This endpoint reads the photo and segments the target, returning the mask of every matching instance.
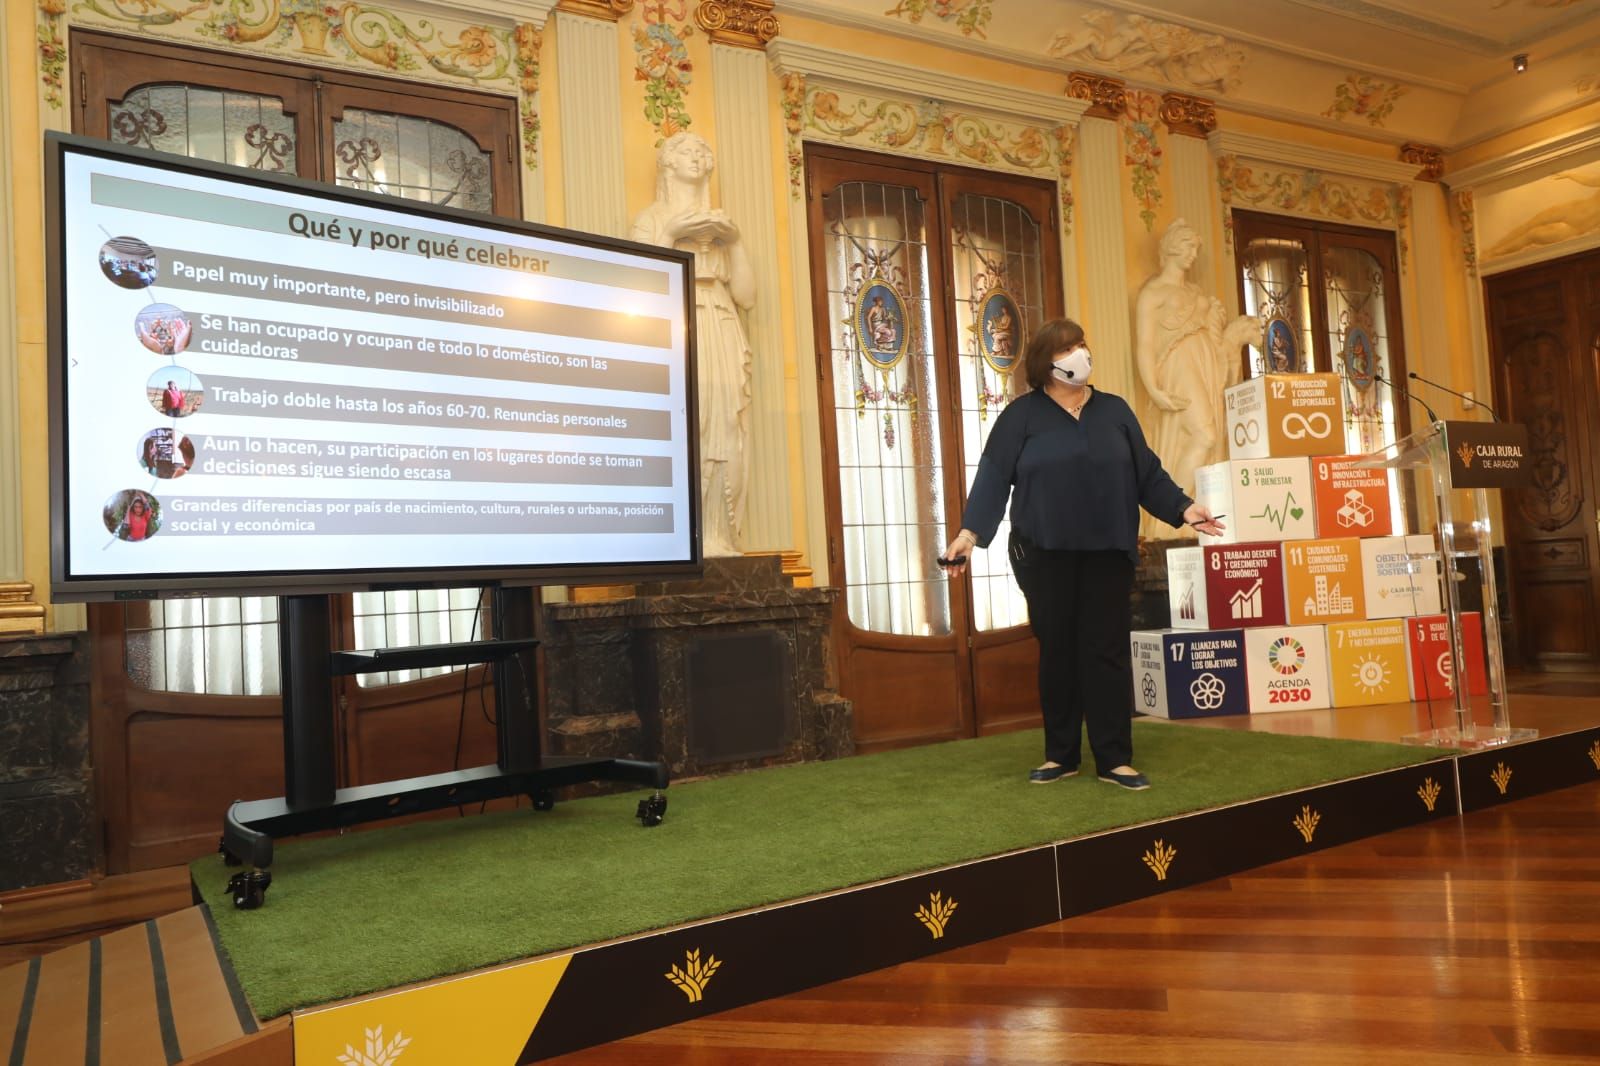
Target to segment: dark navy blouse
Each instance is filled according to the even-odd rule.
[[[1136,559],[1140,507],[1176,528],[1184,525],[1183,514],[1192,501],[1171,478],[1147,443],[1132,410],[1120,396],[1094,389],[1076,420],[1041,388],[1016,397],[998,416],[988,438],[962,518],[962,526],[978,537],[979,546],[989,546],[1004,513],[1008,494],[1013,531],[1040,547],[1052,550],[1123,550]]]

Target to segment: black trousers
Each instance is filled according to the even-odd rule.
[[[1044,726],[1046,760],[1074,769],[1080,764],[1083,723],[1087,721],[1091,750],[1100,774],[1131,763],[1133,702],[1130,644],[1133,561],[1122,551],[1046,551],[1013,534],[1010,549],[1013,571],[1028,603],[1031,627],[1039,649],[1038,686]]]

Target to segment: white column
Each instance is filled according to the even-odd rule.
[[[1079,164],[1082,176],[1083,201],[1077,208],[1087,304],[1083,324],[1096,357],[1095,384],[1132,402],[1135,370],[1121,191],[1122,149],[1117,121],[1086,115],[1079,124]]]
[[[15,252],[12,185],[14,169],[12,145],[14,107],[35,106],[32,100],[20,101],[13,98],[10,73],[0,74],[0,583],[22,581],[24,572],[19,445],[18,347],[15,285],[17,280],[12,274]],[[0,14],[0,55],[9,55],[7,17]]]
[[[1212,258],[1221,250],[1217,201],[1209,147],[1205,139],[1175,133],[1167,139],[1167,155],[1170,162],[1174,191],[1174,202],[1178,217],[1185,219],[1199,233],[1204,249],[1191,270],[1191,278],[1203,291],[1226,299],[1221,290],[1226,287],[1230,292],[1236,287],[1230,284],[1219,287],[1214,276]]]
[[[564,226],[575,230],[624,237],[628,231],[621,115],[619,32],[614,22],[558,11],[555,16],[560,48],[557,67],[563,189],[565,204]]]
[[[757,298],[746,319],[753,354],[749,457],[742,547],[746,551],[795,548],[790,522],[789,475],[784,388],[784,354],[778,274],[769,90],[770,73],[764,51],[715,43],[711,47],[718,177],[722,207],[738,226],[755,275]]]
[[[820,587],[831,583],[831,561],[828,556],[825,487],[822,454],[822,419],[834,417],[831,405],[824,407],[819,398],[819,358],[831,357],[826,350],[819,356],[814,326],[809,250],[810,233],[806,199],[793,191],[788,198],[789,255],[792,284],[794,343],[799,435],[803,455],[805,522],[802,549],[813,572],[813,583]]]
[[[1421,345],[1420,349],[1408,345],[1407,352],[1412,369],[1435,380],[1451,383],[1452,387],[1462,390],[1466,387],[1450,381],[1455,376],[1448,344],[1449,324],[1443,273],[1450,258],[1444,243],[1441,216],[1445,206],[1440,186],[1434,182],[1418,181],[1412,183],[1411,240],[1410,268],[1415,280],[1417,298],[1416,333]],[[1421,393],[1436,410],[1458,413],[1460,401],[1434,390],[1431,397],[1427,385],[1422,385]]]

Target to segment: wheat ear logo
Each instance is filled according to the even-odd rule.
[[[691,1003],[697,1003],[702,1001],[705,988],[722,963],[711,954],[702,964],[699,948],[686,952],[686,962],[684,968],[674,965],[664,976],[683,992]]]
[[[1600,770],[1600,739],[1593,743],[1588,752],[1589,757],[1594,764],[1597,770]]]
[[[381,1025],[373,1029],[365,1029],[365,1041],[364,1050],[360,1051],[348,1044],[337,1060],[340,1066],[390,1066],[397,1061],[412,1040],[398,1031],[386,1044],[383,1035],[383,1029]]]
[[[1321,820],[1321,815],[1307,805],[1302,807],[1300,814],[1293,819],[1293,825],[1300,833],[1306,843],[1312,842],[1314,834]]]
[[[1467,443],[1462,443],[1457,450],[1457,454],[1461,461],[1464,468],[1470,468],[1474,457],[1474,453],[1471,447]]]
[[[1500,794],[1505,796],[1513,771],[1501,762],[1497,762],[1496,768],[1490,775]]]
[[[1171,864],[1176,855],[1176,847],[1164,845],[1162,840],[1158,839],[1153,842],[1153,851],[1147,850],[1143,856],[1143,861],[1154,873],[1158,881],[1165,881]]]
[[[1417,794],[1429,812],[1433,812],[1437,801],[1442,791],[1442,787],[1429,776],[1418,789]]]
[[[939,939],[944,936],[947,924],[958,904],[953,898],[943,900],[941,892],[931,892],[928,904],[919,906],[914,915],[930,932],[933,939]]]

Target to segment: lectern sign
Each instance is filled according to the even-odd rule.
[[[1458,489],[1524,487],[1532,476],[1528,453],[1528,433],[1525,425],[1497,422],[1493,423],[1452,421],[1446,423],[1446,440],[1449,446],[1451,485]]]

